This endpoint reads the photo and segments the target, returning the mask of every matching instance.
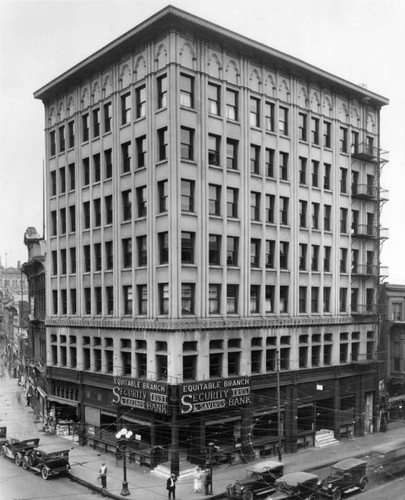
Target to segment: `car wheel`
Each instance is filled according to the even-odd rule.
[[[18,453],[15,456],[14,460],[16,465],[19,467],[21,466],[22,458]]]
[[[340,489],[339,488],[337,489],[333,492],[332,499],[335,500],[341,500],[342,496],[342,493]]]
[[[41,471],[42,478],[45,480],[47,480],[49,477],[49,470],[45,467],[43,467]]]
[[[23,459],[22,462],[22,467],[24,470],[28,470],[28,464],[26,459]]]
[[[243,496],[243,500],[254,500],[254,493],[250,490],[248,490],[244,492]]]
[[[368,480],[364,478],[361,481],[359,486],[361,491],[362,492],[366,491],[368,487]]]

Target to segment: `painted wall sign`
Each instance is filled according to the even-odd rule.
[[[214,410],[232,407],[243,406],[250,403],[250,379],[247,377],[238,377],[234,378],[203,382],[188,383],[180,385],[180,412],[183,414]]]
[[[168,393],[168,384],[159,382],[150,381],[142,379],[137,379],[121,377],[114,377],[113,396],[113,403],[134,408],[144,409],[144,410],[162,414],[169,414]]]

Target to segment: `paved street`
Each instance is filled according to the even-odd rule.
[[[48,436],[42,433],[42,424],[34,421],[34,416],[30,407],[25,406],[25,400],[17,384],[17,380],[4,375],[0,382],[0,426],[6,425],[9,436],[22,439],[39,437],[42,444],[55,443],[63,449],[71,447],[70,460],[72,466],[71,475],[76,482],[72,482],[69,478],[57,478],[46,482],[39,476],[16,467],[12,460],[0,459],[0,500],[25,500],[42,499],[65,498],[84,500],[94,496],[95,492],[113,498],[123,498],[120,494],[122,485],[123,473],[121,465],[117,466],[114,455],[105,455],[87,446],[81,447],[69,440],[58,436]],[[309,469],[323,477],[327,474],[329,465],[349,456],[367,457],[371,449],[381,444],[405,441],[405,422],[399,422],[389,428],[388,432],[369,435],[362,438],[343,441],[337,446],[322,449],[308,448],[293,454],[283,455],[283,461],[287,472]],[[130,494],[127,498],[147,500],[161,500],[167,497],[165,479],[150,473],[149,468],[130,463],[128,467],[128,482]],[[381,500],[388,498],[398,500],[405,499],[405,482],[399,477],[394,479],[388,488],[384,484],[362,495],[354,495],[349,498]],[[229,467],[214,468],[213,477],[214,491],[215,497],[225,490],[225,485],[245,476],[246,465],[240,464]],[[193,494],[193,478],[187,478],[178,480],[176,498],[183,500],[191,498],[198,500],[205,497],[204,494]],[[102,460],[106,462],[108,469],[108,478],[107,491],[102,493],[97,484],[97,473]],[[395,492],[395,496],[386,497],[387,492]]]

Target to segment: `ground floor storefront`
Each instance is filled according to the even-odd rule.
[[[337,439],[369,433],[377,430],[376,420],[378,402],[377,365],[373,362],[341,366],[248,377],[237,377],[172,385],[166,383],[126,377],[117,377],[53,367],[49,369],[48,388],[48,413],[54,421],[55,429],[64,425],[69,433],[75,434],[79,442],[117,454],[117,460],[121,459],[117,444],[116,433],[125,427],[134,434],[127,448],[129,460],[151,467],[170,460],[175,472],[181,460],[203,465],[209,462],[233,462],[258,456],[276,456],[285,452],[295,452],[301,447],[314,446],[316,432],[322,429],[332,430]]]

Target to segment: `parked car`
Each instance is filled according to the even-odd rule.
[[[355,458],[350,458],[339,462],[331,467],[331,473],[323,482],[322,480],[320,491],[323,496],[326,496],[335,500],[340,500],[344,494],[359,490],[362,492],[366,491],[368,484],[368,479],[366,475],[367,461]]]
[[[41,474],[43,479],[46,480],[53,476],[68,472],[70,468],[69,455],[70,450],[66,449],[63,450],[57,449],[53,446],[44,446],[29,451],[25,454],[22,465],[25,470],[31,470]]]
[[[295,472],[284,475],[275,481],[275,492],[269,496],[266,500],[319,500],[318,485],[319,487],[319,477],[315,474],[304,472]]]
[[[271,460],[267,460],[253,465],[247,468],[247,472],[246,477],[226,486],[226,494],[228,499],[233,499],[252,500],[257,498],[266,494],[272,493],[275,489],[274,484],[277,478],[282,476],[284,468],[283,463]]]
[[[1,454],[4,458],[6,457],[14,460],[17,466],[21,466],[24,455],[29,451],[37,447],[39,443],[39,438],[28,439],[26,440],[21,440],[10,438],[1,446]]]

